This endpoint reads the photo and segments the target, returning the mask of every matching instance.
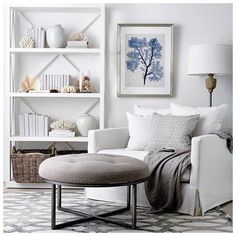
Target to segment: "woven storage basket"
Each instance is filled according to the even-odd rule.
[[[39,165],[40,165],[42,161],[53,156],[55,156],[55,149],[49,150],[15,150],[15,148],[14,147],[11,156],[11,160],[14,180],[18,183],[40,183],[44,182],[43,180],[38,174]]]

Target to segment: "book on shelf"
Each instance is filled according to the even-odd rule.
[[[19,135],[22,136],[48,136],[49,118],[48,116],[38,114],[34,113],[25,113],[23,114],[19,114]]]
[[[24,126],[25,128],[24,119],[24,114],[19,114],[19,135],[21,136],[25,136],[25,129]]]
[[[42,89],[42,91],[50,91],[51,89],[55,89],[59,91],[60,91],[62,87],[69,86],[70,82],[70,75],[66,74],[43,74],[41,78],[40,79],[40,89],[39,93]]]
[[[32,27],[28,29],[27,33],[28,37],[31,37],[34,41],[34,47],[37,48],[44,48],[45,46],[45,30],[41,27]]]
[[[26,113],[24,115],[24,125],[25,123],[24,128],[25,128],[24,132],[25,136],[29,136],[29,115],[30,114]]]

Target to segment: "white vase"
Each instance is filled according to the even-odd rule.
[[[92,116],[88,114],[84,114],[84,115],[79,116],[77,120],[76,119],[76,124],[79,131],[82,137],[83,136],[88,136],[88,131],[92,129],[96,129],[97,128],[96,119]]]
[[[62,26],[58,24],[54,26],[47,27],[47,31],[46,35],[47,43],[50,48],[64,48],[66,45],[66,37],[65,32]]]

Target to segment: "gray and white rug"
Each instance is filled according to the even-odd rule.
[[[145,214],[146,209],[142,208],[138,208],[137,222],[138,230],[132,230],[115,225],[106,223],[98,220],[80,224],[72,227],[68,227],[61,230],[57,230],[56,232],[84,232],[88,233],[95,232],[99,233],[114,232],[119,232],[123,233],[128,232],[158,232],[156,233],[165,232],[232,232],[232,222],[229,216],[226,215],[220,207],[219,207],[211,211],[210,211],[204,216],[191,217],[191,216],[174,213],[168,213],[157,215]],[[4,210],[3,208],[4,225],[3,229],[5,233],[22,232],[22,233],[45,232],[55,232],[50,229],[50,191],[46,190],[37,190],[25,191],[12,191],[4,193]],[[100,213],[116,209],[121,205],[99,201],[94,201],[84,198],[83,191],[79,190],[68,190],[63,192],[62,204],[66,207],[83,210],[83,211],[98,212]],[[71,214],[59,211],[57,214],[57,223],[65,222],[67,220],[78,219],[78,215],[77,217]],[[125,212],[121,214],[110,217],[112,218],[127,222],[131,220],[131,212]]]

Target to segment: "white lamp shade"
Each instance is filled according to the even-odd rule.
[[[216,44],[218,45],[195,45],[191,46],[189,50],[188,67],[188,74],[191,75],[201,75],[212,74],[231,75],[232,73],[232,46],[230,45]]]

